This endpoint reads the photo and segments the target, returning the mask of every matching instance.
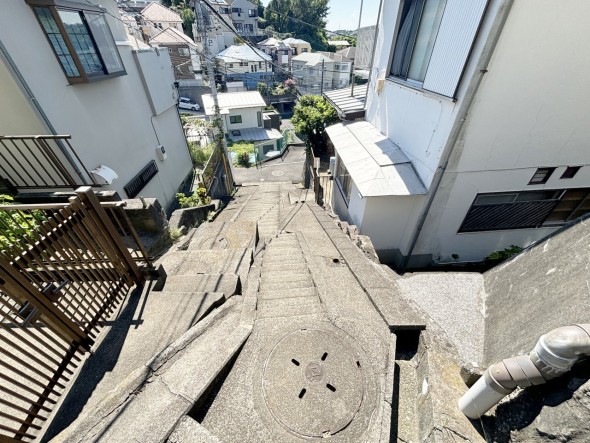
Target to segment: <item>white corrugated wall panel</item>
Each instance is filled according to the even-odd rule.
[[[453,98],[480,23],[488,0],[447,0],[446,6],[424,82],[422,88]]]

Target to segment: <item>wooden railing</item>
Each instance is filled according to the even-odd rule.
[[[0,179],[7,187],[13,191],[37,189],[60,189],[64,188],[73,189],[86,185],[93,186],[100,186],[86,168],[70,143],[70,135],[40,135],[38,136],[0,136]]]
[[[67,386],[81,360],[82,354],[90,350],[98,334],[100,324],[118,305],[134,284],[143,284],[144,277],[136,262],[141,254],[145,254],[141,261],[152,264],[143,247],[138,247],[135,260],[121,233],[131,237],[140,246],[140,241],[118,203],[108,204],[103,208],[90,188],[79,188],[67,204],[0,205],[0,441],[33,440],[46,421],[50,412]]]

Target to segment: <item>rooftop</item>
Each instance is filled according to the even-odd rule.
[[[336,109],[343,120],[353,120],[359,118],[364,117],[365,113],[365,105],[367,89],[367,84],[363,85],[355,85],[354,89],[351,87],[332,90],[324,93],[324,95]]]
[[[243,61],[270,61],[273,59],[264,53],[257,49],[253,49],[247,45],[232,45],[217,55],[216,58],[223,60],[225,62],[233,63]]]
[[[326,62],[332,62],[333,60],[325,55],[315,52],[317,53],[303,53],[292,58],[292,61],[305,62],[306,66],[315,66],[323,61]]]
[[[425,194],[426,190],[414,169],[410,161],[401,149],[369,123],[365,121],[347,123],[341,123],[325,128],[338,155],[343,162],[362,197],[397,195],[418,195]]]
[[[347,47],[352,45],[347,41],[343,40],[342,40],[329,40],[327,43],[332,46],[340,46]]]
[[[182,23],[182,19],[180,15],[172,10],[156,2],[151,2],[141,11],[141,15],[148,20],[154,22],[173,22]]]
[[[150,39],[150,42],[163,45],[168,44],[185,44],[192,47],[196,48],[197,47],[194,41],[190,39],[191,38],[174,28],[168,27],[154,37]]]
[[[250,91],[246,92],[220,93],[217,96],[221,114],[228,114],[230,109],[237,109],[263,107],[267,105],[258,91]],[[214,106],[212,94],[204,94],[202,97],[204,108],[206,115],[213,115],[213,108]]]
[[[294,44],[296,45],[307,44],[309,45],[310,43],[304,40],[295,38],[287,38],[283,40],[283,41],[288,44]]]
[[[232,131],[230,131],[229,135],[232,140],[237,141],[256,141],[273,140],[277,140],[282,138],[282,134],[278,130],[274,129],[258,128],[248,128],[239,130],[239,135],[233,135]]]

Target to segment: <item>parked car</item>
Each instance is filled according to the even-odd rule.
[[[185,109],[189,109],[193,111],[196,111],[200,110],[200,106],[189,98],[185,97],[180,97],[179,102],[179,108]]]

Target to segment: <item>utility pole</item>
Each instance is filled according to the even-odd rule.
[[[355,78],[354,71],[354,60],[351,66],[351,78],[352,82],[351,89],[351,97],[355,96],[354,95]],[[359,15],[359,19],[357,28],[357,32],[356,36],[357,40],[357,46],[358,44],[358,30],[360,29],[361,25],[361,24],[363,5],[364,0],[361,0],[360,10]]]
[[[324,76],[324,68],[325,62],[326,61],[322,60],[322,66],[321,77],[321,81],[320,90],[321,94],[323,94]]]
[[[231,162],[227,150],[223,120],[220,114],[214,68],[208,40],[208,28],[207,21],[203,12],[205,8],[201,8],[203,0],[195,3],[195,9],[197,20],[198,28],[203,30],[203,47],[207,69],[209,76],[209,83],[214,104],[213,127],[219,132],[214,135],[216,148],[221,154],[221,159],[225,175],[225,189],[228,196],[231,195],[234,188],[233,183],[233,174],[231,168]],[[207,17],[210,24],[212,19],[207,10]]]

